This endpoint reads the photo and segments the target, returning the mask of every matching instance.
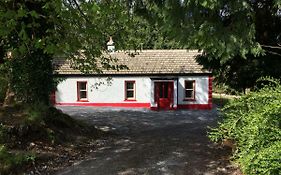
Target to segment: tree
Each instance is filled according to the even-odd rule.
[[[166,0],[162,1],[152,0],[138,0],[136,4],[136,8],[140,7],[145,14],[149,14],[148,19],[152,16],[156,16],[161,23],[164,30],[168,30],[170,37],[175,38],[183,46],[195,49],[200,49],[204,51],[203,57],[199,58],[199,62],[209,69],[212,69],[214,73],[218,75],[219,79],[238,90],[242,90],[248,87],[252,87],[256,79],[261,76],[268,75],[279,77],[281,75],[276,66],[280,63],[280,41],[281,35],[280,31],[281,17],[281,0],[259,0],[221,1],[205,0],[201,1],[195,0]]]
[[[113,1],[59,0],[61,1],[53,0],[27,0],[6,0],[0,2],[0,50],[1,54],[0,62],[5,65],[10,87],[15,93],[17,100],[27,104],[42,103],[48,105],[50,92],[54,89],[52,61],[55,56],[63,56],[74,61],[77,67],[87,74],[92,71],[101,72],[101,67],[98,67],[98,62],[106,68],[117,68],[109,64],[115,59],[100,57],[105,48],[105,44],[108,37],[116,31],[120,34],[124,31],[124,27],[127,20],[127,14],[124,7],[124,1],[117,2]],[[7,55],[8,52],[12,52],[9,58]],[[82,51],[84,57],[81,58]]]
[[[52,2],[47,3],[47,1],[7,1],[1,2],[0,19],[1,24],[0,31],[1,47],[2,55],[1,59],[5,64],[9,80],[10,88],[16,93],[18,100],[27,103],[34,103],[40,101],[48,105],[48,94],[51,90],[52,86],[52,74],[51,63],[52,57],[51,52],[47,50],[53,44],[55,44],[58,39],[53,38],[54,32],[54,19],[50,20],[50,15],[52,11],[55,11],[55,6],[50,4]],[[12,53],[9,57],[3,58],[8,52]],[[46,45],[46,49],[42,47]]]
[[[280,78],[281,72],[278,67],[281,63],[281,47],[279,39],[281,35],[280,27],[281,23],[281,15],[280,10],[275,6],[273,1],[252,1],[250,5],[253,11],[254,21],[253,21],[255,33],[254,41],[258,43],[263,49],[260,54],[256,55],[248,53],[245,58],[240,55],[235,56],[231,59],[224,62],[221,62],[220,58],[216,58],[212,55],[208,54],[201,58],[199,58],[199,62],[200,62],[208,68],[214,70],[214,72],[217,76],[219,82],[224,82],[237,90],[246,92],[245,91],[246,88],[254,88],[257,79],[263,76],[269,76],[277,78]],[[209,59],[206,57],[210,57]]]
[[[10,87],[15,93],[17,100],[29,104],[41,102],[48,104],[48,97],[51,91],[55,89],[52,74],[52,61],[54,57],[61,56],[72,60],[76,67],[85,73],[97,72],[102,73],[102,68],[111,69],[118,69],[121,67],[114,65],[115,59],[101,56],[106,50],[105,43],[111,35],[116,41],[116,47],[120,49],[140,49],[141,45],[145,48],[171,48],[179,45],[174,40],[168,39],[169,35],[164,31],[158,29],[159,24],[157,21],[145,20],[138,16],[136,10],[134,10],[133,1],[121,0],[117,1],[107,0],[96,1],[80,0],[41,0],[43,1],[35,0],[6,0],[0,2],[0,63],[5,65]],[[11,57],[7,57],[7,52],[11,52]]]

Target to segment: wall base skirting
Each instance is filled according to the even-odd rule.
[[[84,106],[101,107],[118,107],[135,108],[149,108],[152,110],[158,110],[158,108],[156,107],[152,107],[151,108],[150,103],[90,103],[84,102],[86,103],[56,103],[56,105],[61,106]],[[183,109],[200,110],[208,110],[212,109],[212,104],[178,104],[178,106],[170,109],[170,110]]]
[[[150,103],[56,103],[56,105],[63,106],[84,106],[101,107],[120,107],[137,108],[150,108]]]
[[[211,110],[212,108],[212,104],[185,104],[187,105],[178,104],[177,109],[186,109],[201,110]]]

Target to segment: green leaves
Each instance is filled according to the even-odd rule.
[[[235,159],[240,165],[245,174],[264,174],[273,175],[281,173],[280,158],[281,154],[280,150],[281,142],[281,98],[281,85],[276,81],[274,85],[268,85],[257,91],[241,97],[232,101],[222,109],[221,122],[218,127],[212,130],[209,135],[212,140],[217,142],[226,139],[230,139],[235,140],[237,147],[234,156]]]
[[[205,7],[206,8],[213,9],[218,5],[218,1],[216,0],[202,0],[204,1],[199,1],[201,6]]]
[[[276,0],[274,1],[275,3],[275,7],[279,8],[280,10],[281,8],[281,1],[280,0]]]

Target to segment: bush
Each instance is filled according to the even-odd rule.
[[[31,154],[15,153],[11,154],[13,153],[8,152],[4,145],[0,145],[0,174],[11,174],[12,170],[14,173],[17,168],[19,172],[20,170],[19,166],[20,167],[22,167],[22,165],[30,163],[35,161],[35,156]]]
[[[43,123],[44,117],[46,117],[46,113],[48,112],[49,108],[50,107],[42,103],[34,103],[36,104],[26,105],[25,107],[25,111],[27,115],[26,117],[26,121],[27,123],[36,124],[40,124],[42,121]]]
[[[268,85],[261,89],[244,96],[238,99],[233,100],[222,109],[220,117],[222,119],[217,128],[213,128],[209,134],[210,139],[215,142],[221,142],[229,139],[235,141],[236,145],[233,158],[240,164],[242,171],[246,174],[266,174],[271,175],[281,174],[281,131],[281,87],[280,83],[273,85]]]

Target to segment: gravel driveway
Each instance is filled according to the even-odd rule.
[[[212,110],[198,110],[161,111],[159,112],[142,109],[134,110],[104,108],[82,107],[59,107],[60,109],[74,117],[91,123],[100,129],[117,133],[117,138],[94,151],[89,159],[78,163],[57,174],[64,175],[89,174],[90,175],[132,175],[137,174],[190,175],[232,174],[236,169],[229,164],[227,153],[225,150],[217,148],[206,138],[207,126],[215,125],[217,113],[216,109]]]

